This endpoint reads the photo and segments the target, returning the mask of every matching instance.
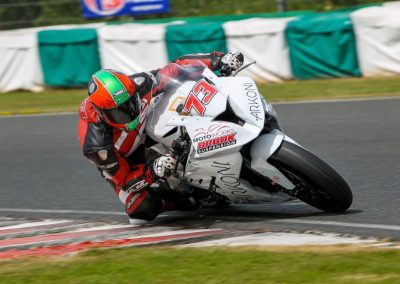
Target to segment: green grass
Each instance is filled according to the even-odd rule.
[[[65,112],[78,111],[81,101],[87,96],[87,91],[83,89],[66,89],[64,90],[47,90],[42,92],[36,93],[21,91],[17,92],[3,93],[0,94],[0,114],[21,114],[51,112]]]
[[[386,77],[382,78],[362,78],[340,79],[320,80],[298,81],[292,81],[279,84],[258,84],[261,93],[269,100],[273,102],[282,101],[308,100],[329,99],[340,99],[393,96],[400,96],[400,77]],[[65,90],[47,90],[41,93],[21,92],[13,92],[0,94],[0,114],[21,113],[61,112],[77,111],[81,101],[86,95],[86,90],[81,89]]]
[[[291,101],[298,100],[339,99],[364,98],[375,97],[400,96],[400,77],[382,77],[380,78],[361,78],[339,79],[320,80],[298,81],[291,81],[280,84],[259,85],[260,92],[271,101]]]
[[[377,283],[400,283],[400,251],[393,250],[364,252],[348,250],[308,251],[263,251],[250,248],[230,249],[225,248],[213,249],[180,249],[151,247],[153,248],[132,248],[90,251],[73,257],[47,258],[32,258],[9,261],[0,261],[0,283],[86,283],[183,283],[244,283],[248,284],[255,283],[350,283],[354,284]]]

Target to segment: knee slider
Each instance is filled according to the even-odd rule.
[[[127,203],[126,207],[126,211],[131,218],[137,219],[141,219],[151,221],[155,219],[164,209],[164,203],[162,199],[158,196],[151,192],[145,191],[134,194],[131,199]]]

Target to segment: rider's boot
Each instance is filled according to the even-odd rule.
[[[168,197],[164,199],[165,203],[165,210],[168,211],[194,211],[198,209],[199,209],[200,205],[199,203],[194,197],[190,196],[178,196]]]
[[[190,193],[186,192],[182,192],[170,189],[167,185],[161,182],[156,183],[151,185],[150,189],[161,197],[165,203],[164,211],[193,211],[199,209],[200,204]]]

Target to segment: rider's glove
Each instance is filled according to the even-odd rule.
[[[244,59],[243,54],[240,52],[236,52],[234,53],[228,53],[223,56],[221,60],[221,69],[220,71],[222,75],[227,76],[231,75],[232,72],[237,70],[243,65]]]
[[[172,156],[168,154],[160,157],[155,160],[153,164],[153,170],[156,175],[161,178],[171,175],[173,169],[174,169],[176,161]]]

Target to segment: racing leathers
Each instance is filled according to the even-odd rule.
[[[78,136],[83,153],[88,159],[96,165],[101,174],[111,185],[125,206],[126,213],[133,219],[153,220],[160,212],[172,210],[194,210],[198,208],[198,204],[191,196],[160,194],[163,183],[158,181],[159,176],[153,168],[154,160],[149,161],[145,154],[144,144],[146,137],[144,131],[146,120],[146,114],[152,98],[163,92],[169,83],[162,78],[177,78],[180,74],[181,66],[192,66],[205,65],[212,70],[219,70],[227,74],[232,71],[222,60],[225,54],[218,52],[204,54],[195,54],[183,56],[159,69],[135,74],[128,77],[134,82],[141,101],[141,112],[138,126],[135,130],[127,132],[112,127],[101,119],[87,97],[81,104],[79,113]]]

